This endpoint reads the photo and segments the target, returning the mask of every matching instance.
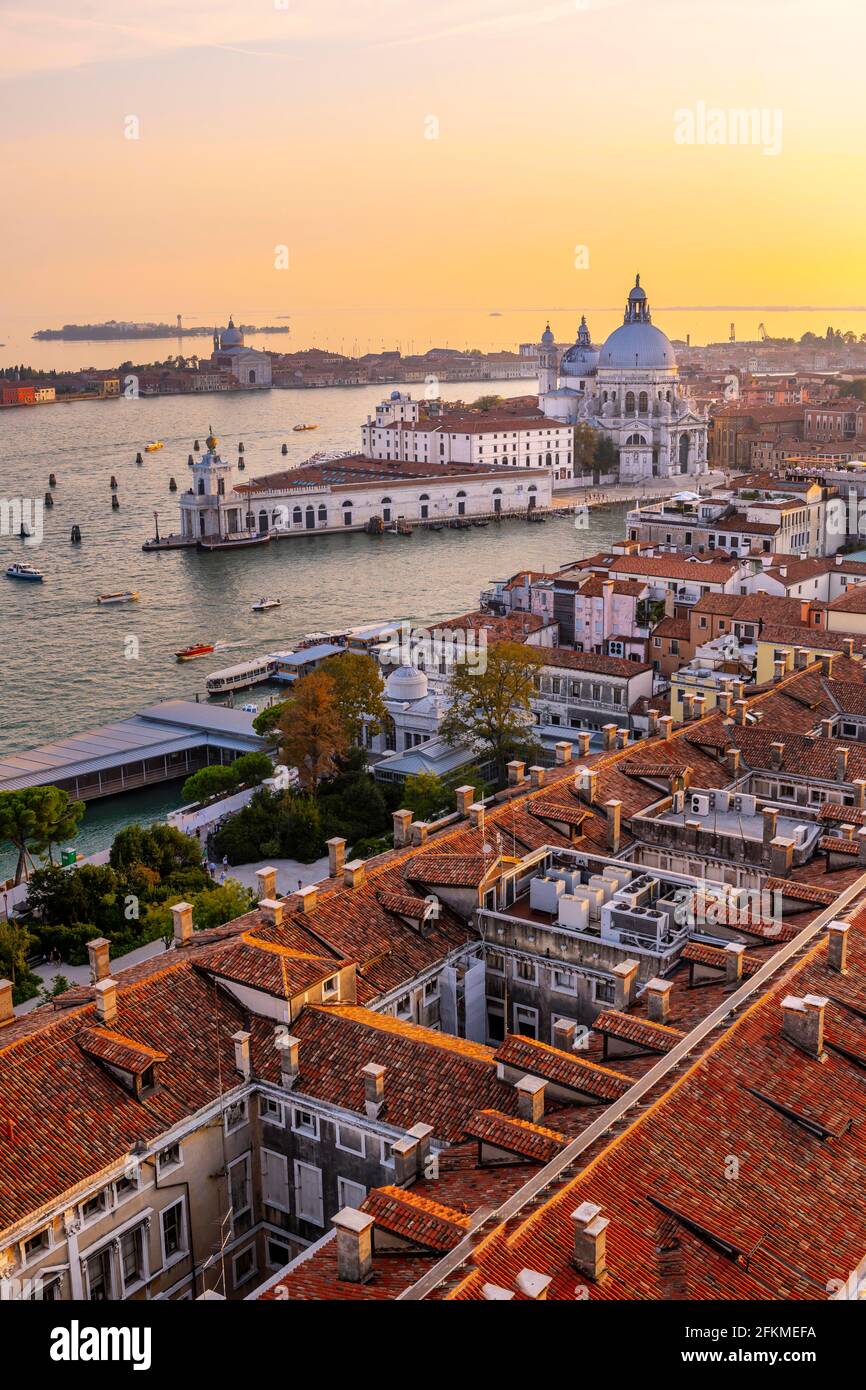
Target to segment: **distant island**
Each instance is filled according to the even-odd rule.
[[[62,328],[37,330],[31,337],[36,340],[94,341],[114,340],[157,339],[193,337],[210,337],[214,331],[214,326],[189,327],[162,323],[144,323],[111,320],[98,324],[66,324]],[[261,327],[253,325],[240,325],[240,329],[244,334],[267,333],[287,334],[291,331],[289,325],[268,325]]]

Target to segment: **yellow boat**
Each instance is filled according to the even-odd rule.
[[[97,603],[101,605],[109,605],[126,603],[139,601],[140,596],[139,591],[131,591],[127,590],[113,593],[105,593],[97,596]]]
[[[157,440],[149,443],[145,447],[145,452],[153,452],[161,449],[165,446],[162,441]]]
[[[316,424],[300,424],[293,427],[293,432],[302,432],[311,430],[315,430],[319,426]]]

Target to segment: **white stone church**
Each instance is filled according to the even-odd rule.
[[[623,324],[608,336],[600,350],[593,347],[586,321],[583,317],[575,344],[564,353],[557,372],[557,349],[549,324],[542,337],[539,350],[539,406],[547,418],[574,425],[584,423],[610,438],[620,455],[620,478],[626,482],[678,475],[698,475],[707,472],[707,416],[697,411],[679,381],[675,353],[668,337],[652,323],[648,300],[638,275],[627,301]]]

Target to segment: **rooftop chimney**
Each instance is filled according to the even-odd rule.
[[[742,726],[746,724],[747,702],[742,699],[737,699],[734,704],[734,715],[736,724]]]
[[[672,736],[673,726],[674,721],[672,716],[666,715],[659,718],[659,724],[662,737],[666,740],[670,740]]]
[[[365,885],[365,861],[362,859],[357,859],[352,861],[344,866],[344,883],[346,887],[355,890]]]
[[[378,1117],[384,1105],[384,1082],[386,1067],[373,1063],[368,1063],[362,1068],[365,1090],[365,1110],[368,1118],[374,1119]]]
[[[297,1079],[299,1072],[299,1052],[300,1040],[295,1036],[279,1033],[275,1039],[275,1045],[279,1054],[281,1081],[284,1087],[291,1089]]]
[[[605,803],[607,818],[607,844],[613,854],[618,854],[621,840],[621,821],[622,803],[620,799],[612,798]]]
[[[744,682],[739,679],[731,682],[731,691],[735,702],[743,699],[744,695]]]
[[[775,877],[786,877],[793,866],[793,860],[794,840],[788,837],[778,836],[770,842],[770,867],[771,875]]]
[[[786,674],[787,666],[785,660],[780,658],[774,661],[774,679],[778,681],[782,680]]]
[[[239,1030],[232,1035],[232,1040],[234,1044],[235,1064],[236,1071],[242,1075],[245,1080],[249,1080],[251,1075],[251,1067],[250,1044],[251,1035],[248,1031]]]
[[[833,677],[834,654],[822,654],[820,658],[822,670],[822,674],[829,678]]]
[[[646,986],[647,1016],[650,1021],[663,1024],[667,1022],[670,1012],[670,995],[673,987],[671,982],[658,977],[654,977],[648,981]]]
[[[515,759],[507,763],[508,781],[508,786],[518,786],[524,781],[525,773],[525,762]]]
[[[338,836],[334,836],[327,841],[329,861],[329,878],[336,878],[342,875],[345,862],[346,840]]]
[[[518,1290],[525,1298],[535,1301],[546,1300],[549,1286],[552,1281],[552,1277],[524,1267],[517,1275],[515,1280]]]
[[[502,1287],[488,1282],[485,1282],[482,1286],[482,1296],[485,1301],[508,1301],[513,1300],[515,1296],[513,1292]]]
[[[278,926],[282,923],[283,911],[283,901],[275,899],[262,899],[258,904],[258,909],[265,925]],[[308,911],[313,909],[303,907],[303,894],[308,893],[310,889],[304,889],[292,895],[293,899],[301,905],[301,910]],[[311,890],[313,894],[313,908],[315,905],[315,896],[316,890],[314,886]]]
[[[836,780],[845,782],[847,778],[849,751],[848,747],[836,747]]]
[[[842,643],[844,655],[849,659],[853,659],[855,646],[855,641],[853,637],[848,636],[843,638],[843,643]]]
[[[456,789],[455,793],[457,814],[462,818],[466,818],[469,816],[470,808],[475,799],[475,788],[470,785],[464,785]]]
[[[584,731],[576,734],[579,754],[580,757],[586,757],[589,755],[591,742],[591,733]]]
[[[821,733],[821,737],[834,738],[835,726],[835,719],[827,717],[820,720]]]
[[[838,920],[831,922],[828,926],[828,963],[831,969],[839,973],[847,974],[847,960],[848,940],[850,928],[848,923]]]
[[[731,717],[733,699],[729,690],[721,690],[717,696],[717,704],[721,712],[724,717]]]
[[[414,1182],[419,1175],[418,1170],[419,1144],[416,1138],[407,1134],[393,1144],[392,1149],[395,1167],[395,1185],[405,1187]]]
[[[430,1149],[431,1136],[435,1133],[433,1126],[419,1122],[414,1125],[406,1132],[408,1137],[416,1140],[418,1144],[417,1163],[419,1175],[425,1175]]]
[[[392,812],[394,848],[401,848],[410,843],[411,837],[410,829],[413,818],[412,810],[402,809]]]
[[[574,1243],[573,1262],[577,1270],[595,1283],[606,1273],[606,1233],[609,1223],[608,1219],[601,1216],[601,1208],[590,1202],[585,1202],[573,1212],[571,1217],[574,1227]]]
[[[469,809],[469,819],[471,828],[476,829],[480,828],[483,823],[483,819],[485,808],[483,801],[473,803]]]
[[[308,914],[314,913],[317,905],[317,885],[311,883],[293,892],[292,897],[301,913]],[[282,904],[279,904],[280,910],[280,921],[282,916]]]
[[[546,770],[543,766],[535,765],[530,767],[529,771],[530,775],[530,783],[532,788],[541,788],[544,784]]]
[[[783,1035],[812,1056],[821,1057],[823,1053],[824,1010],[829,1000],[821,996],[807,994],[801,998],[791,995],[782,1000],[783,1021],[782,1026]]]
[[[576,1035],[576,1023],[570,1019],[558,1018],[553,1025],[553,1046],[558,1049],[569,1052],[574,1050]]]
[[[110,976],[98,982],[94,987],[97,1016],[101,1024],[109,1026],[117,1020],[117,990],[116,981]]]
[[[659,710],[655,708],[651,708],[647,710],[648,722],[648,736],[653,737],[657,735],[659,731]]]
[[[345,1282],[366,1283],[372,1275],[372,1233],[374,1218],[351,1207],[344,1207],[331,1220],[336,1232],[338,1278]]]
[[[189,944],[193,934],[192,905],[186,902],[181,902],[171,907],[173,926],[174,948],[182,947]]]
[[[573,749],[573,744],[569,741],[562,740],[555,745],[556,765],[564,765],[568,764],[572,761]]]
[[[411,832],[411,841],[413,845],[421,847],[425,845],[429,831],[429,827],[426,822],[418,821],[413,821],[410,828]]]
[[[850,783],[855,794],[855,808],[863,810],[866,806],[866,780],[859,778]]]
[[[762,815],[763,827],[763,845],[768,850],[772,842],[776,837],[777,832],[778,810],[776,807],[763,807]]]
[[[546,1083],[543,1079],[526,1075],[522,1077],[516,1084],[515,1088],[518,1096],[518,1114],[520,1118],[536,1124],[540,1122],[544,1115],[545,1105],[545,1091]]]
[[[110,976],[110,942],[105,938],[97,938],[87,943],[90,971],[90,982],[94,984]]]
[[[13,983],[7,979],[0,979],[0,1028],[12,1022],[14,1018],[13,997]]]
[[[617,965],[611,972],[614,978],[614,1007],[618,1010],[626,1010],[632,1004],[634,993],[634,988],[639,967],[639,962],[629,959]]]
[[[731,746],[725,749],[724,758],[727,770],[731,778],[735,778],[739,775],[740,769],[741,752],[738,748]]]
[[[807,649],[803,647],[796,647],[794,654],[794,669],[799,671],[804,670],[809,663],[809,654]]]
[[[742,977],[743,964],[746,948],[742,943],[736,942],[730,942],[724,947],[726,956],[725,962],[726,980],[729,984],[741,983]]]
[[[277,868],[270,866],[256,870],[257,890],[257,899],[275,899],[277,891]]]
[[[602,727],[603,741],[603,746],[605,751],[611,751],[615,748],[617,733],[617,726],[611,722]]]

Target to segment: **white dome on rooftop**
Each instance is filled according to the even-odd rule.
[[[425,698],[428,693],[428,678],[425,672],[413,666],[404,665],[397,668],[388,676],[385,682],[385,698],[392,700],[405,702],[419,700]]]

